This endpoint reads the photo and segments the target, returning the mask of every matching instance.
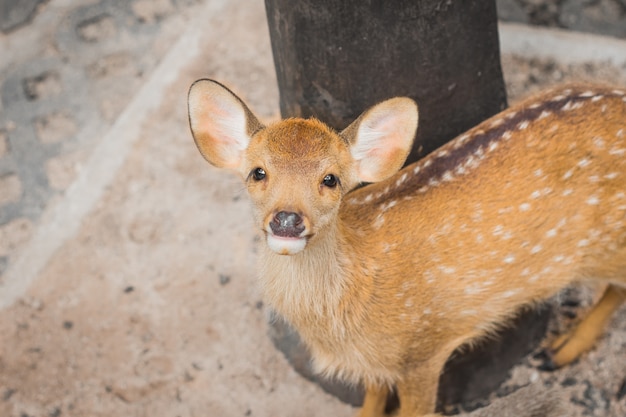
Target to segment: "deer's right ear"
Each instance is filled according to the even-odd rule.
[[[252,134],[263,127],[256,118],[239,98],[227,88],[218,82],[207,79],[202,79],[193,83],[188,93],[188,108],[191,131],[196,144],[203,157],[210,163],[218,167],[235,169],[240,166],[244,152],[248,145]]]
[[[351,144],[351,153],[357,165],[357,178],[363,182],[379,182],[396,173],[403,165],[411,149],[418,122],[418,108],[413,100],[403,97],[397,97],[385,101],[374,106],[364,113],[340,134]]]

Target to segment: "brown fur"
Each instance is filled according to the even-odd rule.
[[[256,130],[237,168],[247,184],[259,227],[267,232],[267,224],[281,209],[296,212],[303,216],[308,238],[305,249],[288,257],[266,248],[262,254],[260,276],[266,302],[296,327],[310,349],[318,371],[352,382],[363,382],[369,390],[361,416],[379,416],[388,389],[398,389],[401,417],[433,413],[441,368],[454,349],[488,334],[512,316],[521,306],[543,300],[574,281],[599,280],[609,283],[610,302],[589,317],[590,327],[598,328],[623,301],[626,270],[626,96],[622,90],[592,86],[574,86],[538,96],[495,116],[420,161],[388,177],[387,173],[398,170],[398,152],[405,158],[408,150],[399,145],[407,132],[394,132],[387,147],[364,156],[386,166],[375,172],[381,181],[352,191],[362,177],[360,172],[368,161],[355,161],[350,149],[362,142],[362,125],[388,112],[411,113],[407,101],[386,102],[370,110],[339,135],[316,120],[291,119]],[[555,365],[566,364],[591,346],[597,335],[586,331],[555,347]],[[190,100],[191,121],[210,116],[211,105]],[[259,165],[268,172],[264,181],[252,181],[247,173]],[[336,174],[341,183],[336,189],[320,185],[328,173]],[[203,155],[214,155],[211,143],[198,143]],[[250,127],[259,124],[246,107],[245,112]],[[197,140],[211,135],[193,130]],[[213,84],[196,88],[220,89]]]

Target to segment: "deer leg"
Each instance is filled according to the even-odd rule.
[[[440,374],[444,363],[438,363],[434,364],[419,366],[410,371],[402,381],[398,383],[398,394],[400,402],[400,408],[397,417],[409,417],[436,416],[434,413],[436,405],[437,392]]]
[[[358,411],[357,417],[381,417],[385,415],[385,408],[389,392],[389,388],[385,385],[381,386],[373,386],[367,387],[362,408]]]
[[[613,313],[622,303],[626,298],[626,289],[618,287],[613,285],[609,285],[600,300],[594,307],[586,318],[572,331],[560,337],[553,343],[548,352],[549,356],[549,361],[545,367],[551,369],[555,369],[570,363],[576,359],[583,353],[592,348],[596,340],[600,337]]]

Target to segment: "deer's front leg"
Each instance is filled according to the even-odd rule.
[[[411,364],[407,364],[407,371],[403,380],[398,382],[397,387],[400,404],[400,408],[397,417],[417,417],[436,416],[435,411],[438,386],[440,374],[445,361],[440,363],[440,361],[430,361],[430,363]]]
[[[371,386],[366,388],[366,391],[363,405],[356,417],[383,417],[389,392],[389,388],[386,386]]]

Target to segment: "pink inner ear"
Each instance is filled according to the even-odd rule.
[[[368,153],[367,157],[359,161],[358,170],[359,179],[364,182],[378,182],[383,180],[396,173],[401,167],[406,157],[406,152],[401,148],[389,146],[388,148],[377,148],[373,149]]]
[[[190,95],[189,106],[192,131],[197,144],[204,157],[211,163],[219,167],[228,168],[237,168],[240,164],[242,155],[248,144],[249,140],[246,127],[247,120],[245,111],[241,103],[229,92],[215,84],[211,83],[206,86],[201,84],[195,87],[199,91],[192,91]]]
[[[404,98],[396,98],[385,101],[374,107],[365,113],[361,122],[357,129],[356,137],[351,150],[352,156],[358,163],[358,175],[360,180],[368,182],[377,182],[387,178],[399,170],[410,150],[417,124],[417,108],[412,100]]]

